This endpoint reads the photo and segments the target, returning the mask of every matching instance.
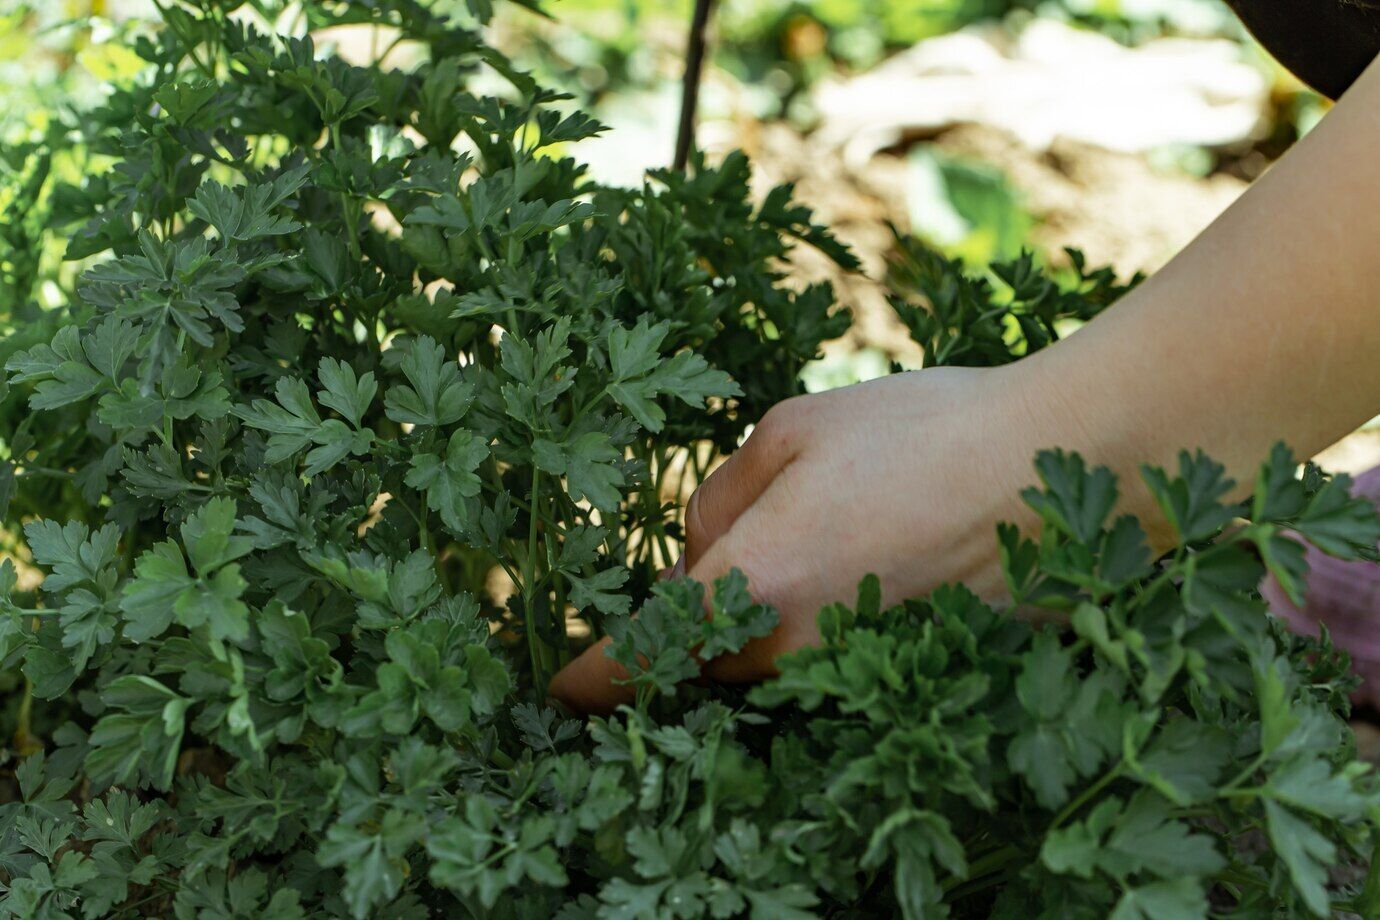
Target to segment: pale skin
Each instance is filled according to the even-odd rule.
[[[824,603],[853,600],[858,581],[869,572],[879,574],[887,601],[917,596],[944,582],[963,582],[994,602],[1003,596],[994,526],[1002,521],[1035,526],[1018,493],[1033,481],[1031,460],[1038,449],[1060,446],[1114,469],[1123,488],[1122,510],[1138,515],[1154,534],[1161,517],[1140,485],[1140,464],[1171,465],[1181,448],[1203,448],[1249,488],[1251,475],[1274,442],[1283,440],[1303,456],[1318,452],[1380,412],[1380,185],[1370,171],[1380,147],[1380,61],[1369,68],[1329,115],[1174,260],[1089,326],[1043,352],[1003,368],[921,370],[782,403],[766,415],[740,449],[699,487],[687,509],[684,569],[706,584],[737,566],[745,572],[755,598],[781,611],[777,632],[705,667],[708,677],[748,682],[771,676],[775,657],[816,641],[815,614]],[[550,694],[576,711],[606,712],[631,698],[601,641],[555,676]]]

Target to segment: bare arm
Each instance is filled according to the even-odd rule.
[[[1380,412],[1380,96],[1380,66],[1373,64],[1331,114],[1171,263],[1097,321],[1059,346],[1022,363],[1034,386],[1070,397],[1069,412],[1083,421],[1067,447],[1078,448],[1128,474],[1139,461],[1167,463],[1181,447],[1201,447],[1236,472],[1251,470],[1272,442],[1283,439],[1305,456],[1317,452]]]

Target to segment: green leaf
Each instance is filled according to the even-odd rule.
[[[1057,451],[1043,451],[1037,455],[1036,467],[1045,489],[1028,489],[1022,494],[1025,501],[1049,524],[1081,543],[1091,544],[1096,541],[1117,499],[1116,477],[1104,466],[1088,472],[1080,456]]]
[[[141,839],[166,813],[160,801],[148,804],[142,803],[126,792],[115,791],[110,793],[103,799],[95,799],[87,803],[83,810],[83,816],[86,820],[87,828],[83,836],[85,840],[111,841],[133,849],[138,847]]]
[[[1184,581],[1183,600],[1191,611],[1204,616],[1219,613],[1232,618],[1237,623],[1249,622],[1254,618],[1262,618],[1252,593],[1266,573],[1261,561],[1244,548],[1237,546],[1225,546],[1191,556],[1186,563]]]
[[[140,332],[133,324],[113,316],[108,316],[82,341],[83,349],[92,367],[118,387],[123,377],[123,368],[139,347]]]
[[[345,866],[343,897],[355,917],[368,916],[377,908],[393,900],[401,889],[407,866],[396,840],[400,835],[384,833],[369,833],[357,827],[337,824],[330,828],[315,857],[326,867]],[[388,818],[395,824],[403,820],[398,813],[389,811]]]
[[[645,318],[631,329],[616,325],[609,334],[609,357],[613,379],[607,391],[649,431],[661,431],[666,419],[664,410],[655,402],[663,394],[674,395],[687,404],[698,407],[709,397],[725,398],[741,395],[741,390],[725,372],[710,368],[702,356],[689,352],[680,352],[663,359],[658,351],[669,331],[669,323],[663,322],[651,326]]]
[[[201,126],[206,120],[210,103],[217,94],[219,87],[215,82],[203,79],[184,82],[173,82],[163,86],[154,93],[154,100],[174,121],[191,126]]]
[[[1177,879],[1187,876],[1216,874],[1225,864],[1209,837],[1192,831],[1188,824],[1172,817],[1163,800],[1148,792],[1142,792],[1132,799],[1107,838],[1108,858],[1105,865],[1118,877],[1124,877],[1130,873],[1147,871],[1167,879]]]
[[[318,372],[322,390],[317,393],[321,404],[338,412],[356,429],[362,428],[362,420],[377,393],[378,388],[373,372],[367,372],[359,378],[352,367],[344,362],[324,357],[320,363]]]
[[[181,552],[175,543],[168,541],[156,545],[141,555],[136,562],[134,579],[125,586],[121,608],[125,615],[124,636],[135,642],[147,641],[165,632],[173,622],[176,603],[193,584]]]
[[[373,432],[368,429],[353,431],[345,423],[335,419],[322,420],[312,402],[308,388],[300,379],[285,377],[279,379],[275,389],[277,404],[263,399],[254,400],[251,406],[236,408],[233,413],[252,427],[270,432],[265,461],[273,465],[291,459],[310,446],[303,475],[311,477],[330,469],[349,456],[367,454],[373,441]]]
[[[385,399],[386,416],[397,423],[437,427],[457,422],[464,416],[474,397],[474,387],[462,379],[459,366],[454,360],[447,360],[443,347],[428,336],[422,336],[411,343],[401,363],[401,370],[411,385],[395,385],[388,390]]]
[[[1257,526],[1250,531],[1260,552],[1261,557],[1267,568],[1295,604],[1303,604],[1308,568],[1304,546],[1298,541],[1272,528]]]
[[[310,168],[306,163],[287,169],[273,179],[236,188],[229,188],[216,182],[206,182],[187,203],[188,210],[215,228],[221,239],[227,242],[248,242],[271,236],[285,235],[301,229],[301,225],[289,216],[273,213],[304,185]]]
[[[618,506],[625,482],[624,474],[617,464],[622,455],[605,432],[592,431],[577,436],[572,440],[560,443],[540,437],[532,443],[533,460],[539,469],[558,476],[565,476],[571,497],[577,500],[586,499],[598,509],[610,511]]]
[[[1136,520],[1128,515],[1117,519],[1103,537],[1099,550],[1099,566],[1098,573],[1102,581],[1114,588],[1120,588],[1147,574],[1150,565],[1151,557],[1144,532]]]
[[[598,571],[588,577],[572,574],[565,575],[571,585],[570,602],[578,610],[595,609],[606,615],[618,616],[627,615],[631,606],[631,597],[616,592],[626,583],[629,574],[627,569],[619,566]]]
[[[98,787],[126,783],[139,776],[141,785],[149,784],[160,790],[167,790],[171,783],[185,725],[185,716],[189,701],[152,678],[130,675],[115,679],[101,694],[101,699],[112,711],[98,720],[92,731],[84,767]]]
[[[739,652],[751,639],[768,636],[778,624],[779,618],[775,609],[754,602],[748,592],[747,577],[736,567],[726,575],[716,579],[708,616],[700,621],[701,640],[699,644],[699,658],[707,661],[725,654]]]
[[[1306,508],[1293,523],[1293,527],[1308,541],[1330,555],[1348,559],[1362,558],[1374,554],[1380,535],[1380,519],[1373,504],[1366,498],[1355,498],[1350,495],[1351,479],[1343,473],[1328,480],[1313,496]]]
[[[1225,476],[1225,468],[1200,451],[1193,455],[1185,451],[1180,454],[1178,476],[1171,480],[1162,469],[1142,467],[1143,479],[1182,543],[1190,543],[1210,537],[1228,523],[1233,515],[1233,510],[1220,501],[1234,489],[1236,483]]]
[[[1110,920],[1205,920],[1209,915],[1209,902],[1201,884],[1189,877],[1157,882],[1127,890],[1122,896],[1110,916]]]
[[[489,445],[485,439],[471,432],[461,429],[453,433],[447,443],[444,457],[429,453],[416,454],[412,458],[405,480],[408,485],[425,492],[427,507],[440,513],[445,524],[454,530],[462,530],[468,522],[467,500],[480,494],[482,481],[476,470],[489,458]]]
[[[28,648],[24,656],[23,674],[32,684],[32,692],[38,699],[54,699],[66,693],[77,677],[70,656],[36,645]]]
[[[116,618],[108,598],[99,597],[92,592],[84,589],[78,589],[69,593],[60,611],[59,620],[62,633],[62,647],[71,650],[70,668],[78,672],[84,670],[101,649],[108,648],[115,636]]]
[[[121,608],[125,614],[124,634],[135,642],[148,641],[162,634],[175,621],[191,630],[206,626],[216,639],[242,639],[248,636],[248,607],[239,599],[247,584],[235,561],[253,548],[251,538],[232,535],[236,518],[234,501],[227,498],[214,498],[184,523],[181,531],[187,559],[175,542],[166,541],[141,554],[135,565],[135,578],[125,585]],[[186,560],[191,560],[192,568],[189,572]]]
[[[1295,703],[1292,699],[1296,678],[1287,658],[1262,653],[1253,657],[1252,664],[1256,704],[1260,714],[1260,748],[1263,755],[1283,758],[1315,744],[1326,742],[1328,717],[1313,706]]]
[[[1008,753],[1008,760],[1013,770],[1025,777],[1041,806],[1049,810],[1056,810],[1068,800],[1068,791],[1077,776],[1062,738],[1056,730],[1048,727],[1039,726],[1024,730],[1012,740]]]
[[[1362,820],[1369,804],[1367,799],[1353,788],[1353,778],[1342,772],[1335,772],[1327,762],[1315,756],[1304,755],[1296,758],[1274,772],[1265,785],[1266,792],[1275,800],[1292,808],[1321,816],[1344,820]]]
[[[1211,799],[1215,794],[1218,782],[1232,755],[1231,740],[1222,729],[1185,718],[1181,718],[1169,723],[1140,754],[1131,766],[1133,771],[1141,780],[1177,805],[1186,806]]]
[[[26,351],[17,352],[9,358],[5,367],[12,373],[11,382],[16,383],[37,381],[37,385],[29,400],[29,407],[35,411],[50,410],[85,400],[104,389],[105,382],[100,372],[92,368],[88,362],[77,327],[68,325],[60,330],[49,345],[37,345]]]
[[[1021,671],[1016,683],[1016,694],[1022,705],[1031,716],[1043,720],[1054,719],[1065,711],[1071,700],[1075,689],[1071,654],[1062,647],[1056,635],[1050,631],[1036,636],[1029,653],[1024,656]]]
[[[205,575],[247,554],[252,547],[248,538],[233,535],[236,523],[236,504],[229,497],[216,497],[209,500],[182,525],[181,532],[188,556],[198,574]]]
[[[1311,913],[1318,917],[1330,916],[1330,903],[1326,889],[1328,870],[1336,861],[1336,847],[1310,824],[1276,802],[1267,800],[1264,804],[1267,831],[1272,846],[1287,869],[1293,886]]]
[[[1287,446],[1278,442],[1272,448],[1269,458],[1262,466],[1257,479],[1252,507],[1252,518],[1257,521],[1286,521],[1294,518],[1303,510],[1307,502],[1307,496],[1303,483],[1297,476],[1298,462]]]
[[[1112,638],[1107,617],[1102,609],[1092,604],[1084,603],[1079,606],[1070,617],[1070,624],[1077,635],[1087,640],[1110,661],[1123,671],[1129,670],[1128,650],[1125,641]]]
[[[62,526],[52,521],[38,520],[24,525],[24,531],[35,563],[51,570],[43,583],[44,592],[55,595],[79,585],[108,586],[110,569],[117,556],[120,529],[114,524],[105,525],[93,533],[85,525],[74,520]]]
[[[1060,875],[1071,875],[1090,880],[1098,870],[1106,833],[1119,817],[1122,802],[1118,799],[1108,798],[1097,804],[1085,821],[1072,823],[1064,827],[1050,830],[1040,848],[1040,860],[1050,871]]]

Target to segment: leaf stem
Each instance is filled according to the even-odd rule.
[[[357,261],[362,260],[362,252],[358,237],[358,216],[356,212],[356,204],[350,194],[343,189],[339,192],[342,209],[342,215],[346,225],[347,235],[347,244],[353,257]],[[333,150],[338,154],[342,153],[338,123],[333,123],[327,128]]]
[[[552,657],[555,650],[544,641],[537,623],[538,550],[539,516],[536,511],[539,505],[541,484],[541,470],[534,465],[531,486],[528,539],[523,564],[521,588],[525,621],[534,686],[540,696],[545,694],[547,685],[554,672]]]
[[[168,25],[183,44],[186,55],[205,76],[212,81],[216,79],[214,71],[200,59],[195,50],[197,44],[179,28],[178,21],[174,18],[169,17],[169,10],[161,0],[152,0],[154,6],[158,9],[161,19]]]
[[[682,97],[678,130],[672,168],[677,171],[685,171],[694,145],[694,134],[701,78],[707,44],[706,33],[713,6],[713,0],[696,0],[688,35],[686,63],[682,84]]]
[[[42,746],[31,733],[33,690],[32,681],[26,676],[24,680],[24,688],[17,715],[15,731],[13,737],[13,743],[16,750],[22,755],[28,755],[42,749]]]
[[[1265,762],[1268,755],[1263,751],[1234,778],[1224,786],[1220,795],[1227,796],[1235,791],[1255,774]]]
[[[1052,822],[1046,832],[1052,831],[1060,827],[1090,801],[1103,791],[1106,787],[1120,776],[1125,766],[1124,759],[1119,761],[1097,781],[1086,789],[1060,812]]]
[[[972,863],[967,876],[962,878],[955,875],[941,884],[945,902],[951,903],[996,884],[1006,877],[1012,863],[1025,856],[1023,851],[1014,846],[1006,846]]]

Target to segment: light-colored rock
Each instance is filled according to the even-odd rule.
[[[864,74],[822,82],[814,91],[814,104],[822,119],[817,140],[845,150],[845,159],[855,166],[906,137],[968,123],[985,124],[1009,132],[1030,148],[1046,149],[1062,137],[1120,151],[1139,152],[1174,145],[1219,146],[1245,140],[1260,128],[1268,98],[1268,82],[1259,69],[1242,59],[1242,45],[1224,39],[1164,38],[1130,49],[1105,36],[1047,19],[1034,19],[1014,36],[999,25],[983,24],[922,42]]]

